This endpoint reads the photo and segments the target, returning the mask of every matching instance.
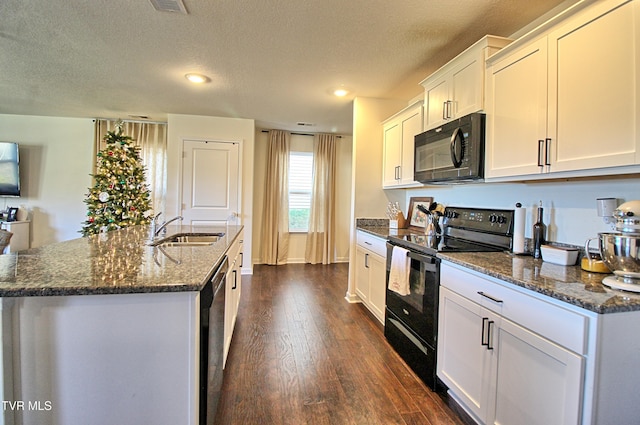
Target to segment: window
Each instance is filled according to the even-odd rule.
[[[313,154],[310,152],[290,152],[289,163],[289,232],[307,232],[308,229],[311,199],[313,167]]]

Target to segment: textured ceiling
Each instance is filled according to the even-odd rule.
[[[419,81],[486,34],[509,36],[559,4],[561,0],[340,0],[184,0],[188,15],[156,11],[148,0],[0,0],[0,113],[73,117],[128,118],[141,115],[155,121],[165,121],[168,113],[247,118],[255,119],[258,127],[296,130],[298,122],[314,123],[305,131],[332,131],[351,134],[353,96],[408,99],[420,94]],[[212,78],[209,84],[193,86],[183,77],[186,72],[201,72]],[[343,100],[332,96],[329,90],[342,84],[354,93]]]

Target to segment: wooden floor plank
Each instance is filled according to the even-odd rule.
[[[254,275],[242,277],[242,297],[235,331],[225,371],[223,393],[215,423],[229,425],[273,424],[382,425],[395,424],[458,425],[462,423],[439,396],[428,389],[386,342],[381,324],[360,304],[349,304],[344,298],[347,288],[348,264],[325,265],[298,265],[282,266],[255,266]]]

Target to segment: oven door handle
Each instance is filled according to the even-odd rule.
[[[416,260],[420,262],[424,265],[425,270],[431,272],[438,272],[437,258],[431,256],[427,256],[416,253],[409,251],[407,255],[410,258]]]

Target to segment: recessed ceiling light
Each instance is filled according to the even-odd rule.
[[[204,75],[195,73],[187,73],[189,74],[185,74],[185,78],[187,78],[190,82],[198,84],[210,82],[210,78]]]
[[[343,87],[342,87],[335,89],[333,92],[334,95],[339,97],[343,97],[349,94],[349,90]]]

